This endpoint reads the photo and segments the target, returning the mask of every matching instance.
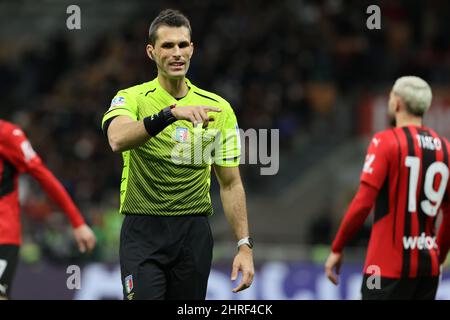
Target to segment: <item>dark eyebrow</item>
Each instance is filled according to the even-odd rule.
[[[175,45],[175,42],[167,41],[162,43],[161,44],[162,48],[164,46],[171,46]],[[190,43],[190,42],[186,40],[181,40],[183,41],[178,42],[178,45],[188,46]]]
[[[175,42],[166,41],[168,42],[165,42],[161,43],[161,47],[162,46],[172,45],[173,47],[174,43]]]

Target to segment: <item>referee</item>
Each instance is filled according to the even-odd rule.
[[[158,74],[154,80],[118,91],[102,121],[102,127],[113,151],[122,153],[124,163],[120,193],[120,211],[125,217],[122,227],[120,245],[120,260],[124,299],[205,299],[212,258],[213,240],[207,217],[213,213],[209,192],[211,164],[219,181],[221,198],[225,214],[235,234],[238,250],[233,263],[231,280],[236,280],[240,271],[243,279],[232,292],[238,292],[251,286],[254,274],[252,250],[253,242],[249,235],[244,189],[239,174],[240,145],[237,121],[230,104],[220,96],[196,87],[185,76],[188,70],[194,47],[191,41],[191,28],[189,20],[179,11],[167,9],[161,12],[152,22],[149,29],[149,44],[145,47],[149,58],[156,63]],[[206,147],[212,140],[217,147],[216,139],[220,147],[211,152],[209,158],[202,156],[198,162],[199,140],[200,151],[211,150]]]

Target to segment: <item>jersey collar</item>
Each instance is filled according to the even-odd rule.
[[[192,94],[194,87],[188,78],[185,78],[185,82],[189,89],[187,93],[183,98],[179,99],[177,99],[175,98],[162,87],[157,77],[154,80],[155,87],[172,100],[174,104],[176,104],[186,99]]]

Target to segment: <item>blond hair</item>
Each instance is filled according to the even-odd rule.
[[[426,111],[430,108],[432,97],[432,93],[431,89],[429,85],[426,81],[419,77],[413,76],[404,76],[397,79],[393,87],[393,92],[398,96],[405,102],[408,112],[414,115],[419,116],[423,116]]]

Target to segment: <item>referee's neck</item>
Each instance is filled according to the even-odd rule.
[[[170,79],[165,77],[160,74],[158,74],[158,80],[162,88],[168,92],[169,94],[175,98],[181,98],[187,95],[189,88],[186,83],[185,81],[185,77],[180,78]]]

